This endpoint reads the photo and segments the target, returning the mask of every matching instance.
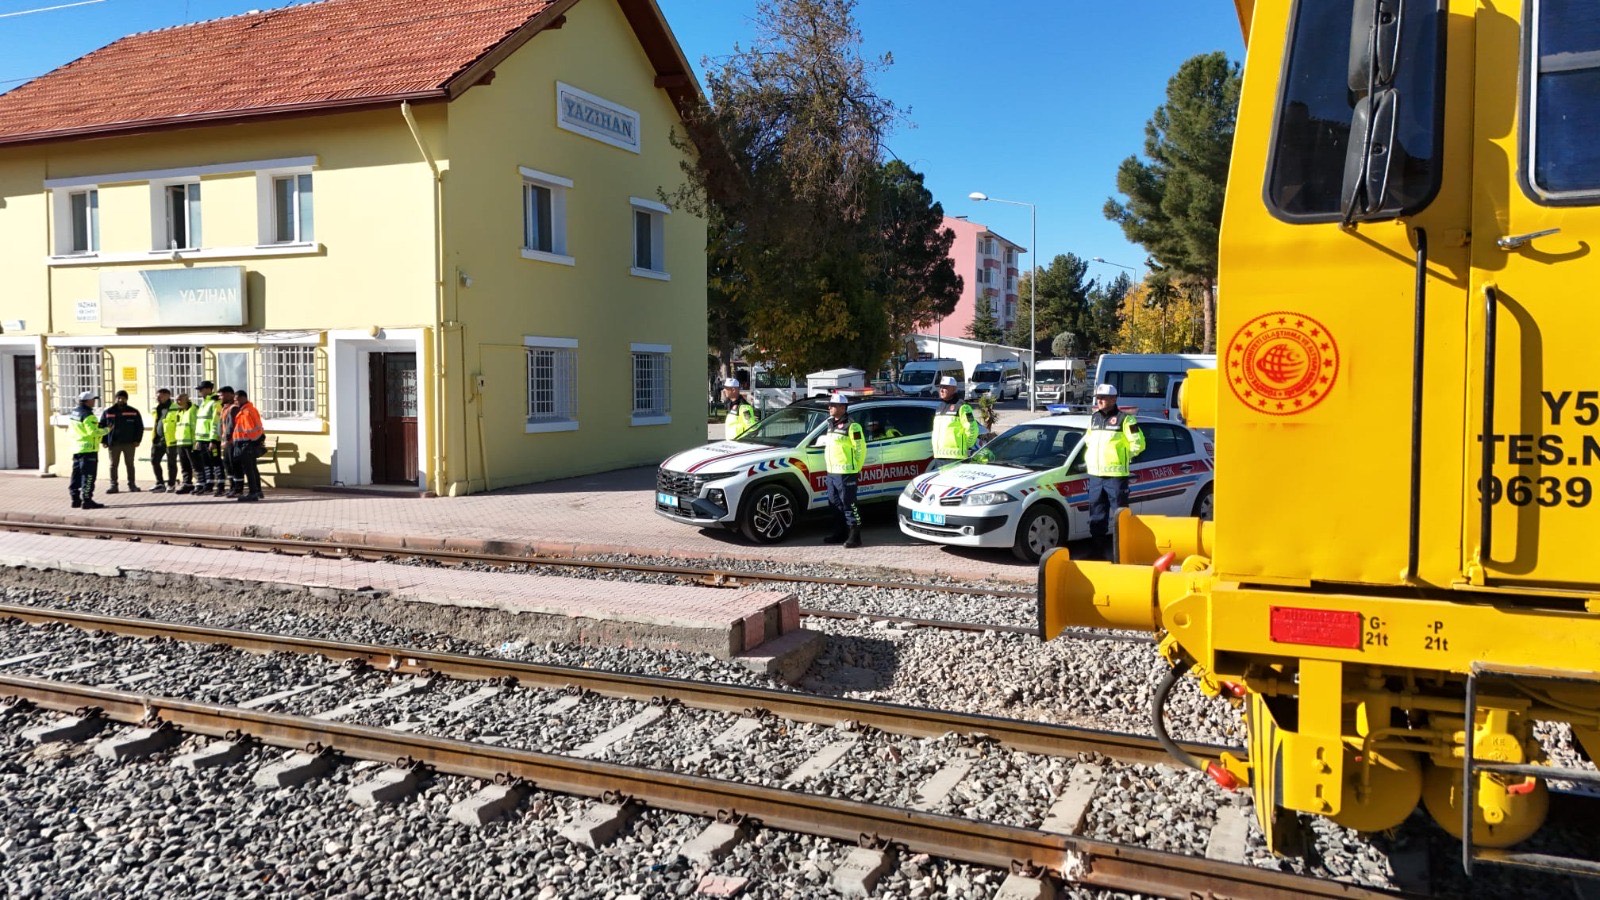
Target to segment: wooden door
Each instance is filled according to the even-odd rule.
[[[12,356],[14,368],[14,396],[11,406],[14,411],[14,433],[16,437],[17,469],[35,469],[39,467],[38,447],[36,357],[32,355]]]
[[[372,482],[376,484],[415,484],[418,478],[417,405],[416,353],[373,353],[369,355]]]

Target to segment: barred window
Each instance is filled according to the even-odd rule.
[[[634,344],[632,349],[633,387],[632,414],[636,424],[645,424],[638,420],[662,420],[670,415],[670,356],[671,348],[667,346]]]
[[[263,418],[272,419],[316,418],[316,347],[307,345],[261,346],[260,393],[256,403]]]
[[[184,392],[192,392],[195,386],[205,379],[204,348],[199,346],[164,346],[152,348],[149,353],[148,366],[152,398],[155,391],[165,388],[175,397]]]
[[[568,339],[538,338],[524,338],[527,355],[528,394],[527,421],[530,431],[551,430],[570,430],[577,422],[576,365],[576,341]]]
[[[79,402],[78,397],[83,391],[91,391],[98,395],[103,392],[103,347],[62,347],[53,349],[53,366],[55,382],[55,414],[60,415],[69,415]]]

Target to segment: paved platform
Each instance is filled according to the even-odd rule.
[[[793,595],[774,591],[655,585],[357,561],[43,535],[0,533],[0,567],[40,569],[110,577],[136,577],[170,584],[175,580],[202,579],[211,586],[253,585],[379,597],[411,603],[418,622],[427,616],[416,606],[457,607],[500,614],[518,640],[555,640],[616,646],[641,646],[709,654],[719,658],[761,660],[802,642],[797,600]]]
[[[97,497],[107,508],[86,512],[70,508],[66,480],[12,472],[0,474],[0,518],[53,523],[101,523],[141,529],[345,541],[397,549],[441,546],[519,555],[580,556],[615,554],[793,562],[882,570],[886,577],[908,579],[940,576],[963,580],[1000,579],[1032,585],[1037,568],[1017,561],[1009,552],[948,548],[908,538],[897,529],[891,504],[863,505],[865,547],[852,550],[821,544],[829,528],[824,520],[806,521],[789,542],[771,547],[755,545],[728,529],[701,530],[666,520],[653,512],[655,468],[640,467],[457,498],[427,498],[297,490],[269,490],[263,502],[244,504],[221,499],[140,492]]]

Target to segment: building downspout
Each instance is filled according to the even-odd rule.
[[[431,172],[433,183],[434,220],[433,224],[436,308],[435,326],[433,330],[434,344],[434,387],[435,407],[432,425],[433,437],[432,463],[434,488],[440,495],[448,495],[451,487],[446,484],[446,451],[444,441],[444,429],[446,402],[446,376],[444,331],[446,326],[444,273],[445,267],[443,233],[442,173],[425,144],[408,101],[402,101],[400,111],[420,152]]]

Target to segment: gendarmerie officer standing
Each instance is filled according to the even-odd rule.
[[[1084,438],[1084,457],[1087,466],[1090,509],[1089,528],[1095,556],[1115,561],[1119,558],[1115,530],[1119,511],[1128,506],[1132,460],[1144,451],[1147,442],[1133,414],[1118,408],[1118,390],[1112,384],[1099,384],[1094,391],[1095,408],[1091,416],[1089,429]]]
[[[865,435],[861,425],[848,418],[848,396],[842,393],[834,393],[827,404],[830,418],[823,436],[827,471],[826,484],[829,503],[834,513],[835,528],[823,543],[842,543],[847,549],[861,546],[859,513],[857,507],[857,481],[866,457]]]
[[[737,378],[727,378],[723,384],[723,398],[727,408],[727,414],[725,420],[725,440],[736,440],[749,431],[758,423],[759,418],[753,406],[741,393],[742,386]]]
[[[938,468],[968,458],[974,450],[981,430],[972,407],[963,400],[961,384],[953,377],[945,376],[937,383],[941,405],[935,413],[932,436],[933,467]]]
[[[95,509],[102,508],[103,504],[94,501],[93,495],[98,469],[98,462],[101,443],[107,432],[94,412],[92,403],[99,398],[93,391],[83,391],[78,398],[78,404],[68,416],[68,429],[73,441],[73,456],[69,489],[72,508]]]

